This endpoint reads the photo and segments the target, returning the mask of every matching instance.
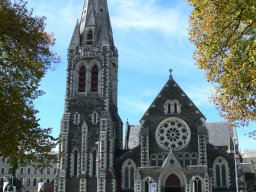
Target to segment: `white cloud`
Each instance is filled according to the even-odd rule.
[[[155,0],[147,0],[149,1],[141,0],[130,0],[126,1],[122,0],[111,0],[110,3],[113,13],[111,18],[113,26],[115,26],[115,28],[128,29],[130,28],[138,30],[153,30],[161,32],[165,34],[179,36],[183,36],[187,35],[188,19],[186,15],[184,17],[178,8],[179,7],[166,8],[158,6]]]

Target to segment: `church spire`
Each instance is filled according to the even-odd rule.
[[[70,48],[86,46],[86,45],[100,47],[106,47],[104,46],[115,48],[112,35],[112,29],[110,21],[107,3],[107,0],[85,0],[80,21],[74,32],[73,36],[77,36],[78,29],[79,27],[79,40],[78,42],[76,37],[76,41],[72,38],[70,45],[72,45]]]

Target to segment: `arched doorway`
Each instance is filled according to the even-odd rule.
[[[171,174],[167,179],[166,181],[165,188],[165,192],[180,192],[182,191],[181,184],[179,179],[175,174]]]

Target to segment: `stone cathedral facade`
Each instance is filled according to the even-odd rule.
[[[139,125],[130,125],[127,121],[125,138],[123,143],[123,124],[118,114],[117,95],[118,69],[118,51],[114,44],[110,20],[108,11],[107,0],[85,0],[81,18],[76,24],[68,50],[68,57],[65,106],[63,117],[61,121],[61,137],[59,171],[55,182],[54,191],[59,192],[190,192],[234,191],[235,183],[234,160],[233,155],[226,152],[230,145],[230,135],[234,136],[234,133],[227,132],[225,124],[221,123],[207,124],[204,116],[188,97],[171,76],[142,118]],[[214,133],[212,138],[208,137],[210,132]],[[216,134],[216,130],[220,130],[220,134]],[[219,135],[224,138],[218,139]]]

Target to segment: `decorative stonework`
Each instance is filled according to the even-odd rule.
[[[80,192],[86,192],[86,179],[80,179]]]
[[[80,124],[80,115],[77,111],[73,116],[73,123],[76,125]]]
[[[181,106],[180,102],[176,99],[172,100],[167,100],[164,104],[164,113],[167,114],[180,114],[181,112]]]
[[[190,140],[191,134],[190,130],[187,124],[182,120],[178,118],[171,117],[171,118],[166,119],[159,124],[156,130],[155,136],[158,144],[163,148],[169,151],[172,150],[177,151],[182,149],[188,144]]]
[[[81,138],[82,136],[81,150],[82,148],[81,153],[81,173],[84,174],[86,173],[87,169],[87,158],[88,154],[87,149],[87,143],[88,127],[86,121],[84,121],[82,125],[82,134]]]
[[[95,110],[91,115],[92,124],[97,124],[99,120],[98,121],[99,116],[97,112]]]

